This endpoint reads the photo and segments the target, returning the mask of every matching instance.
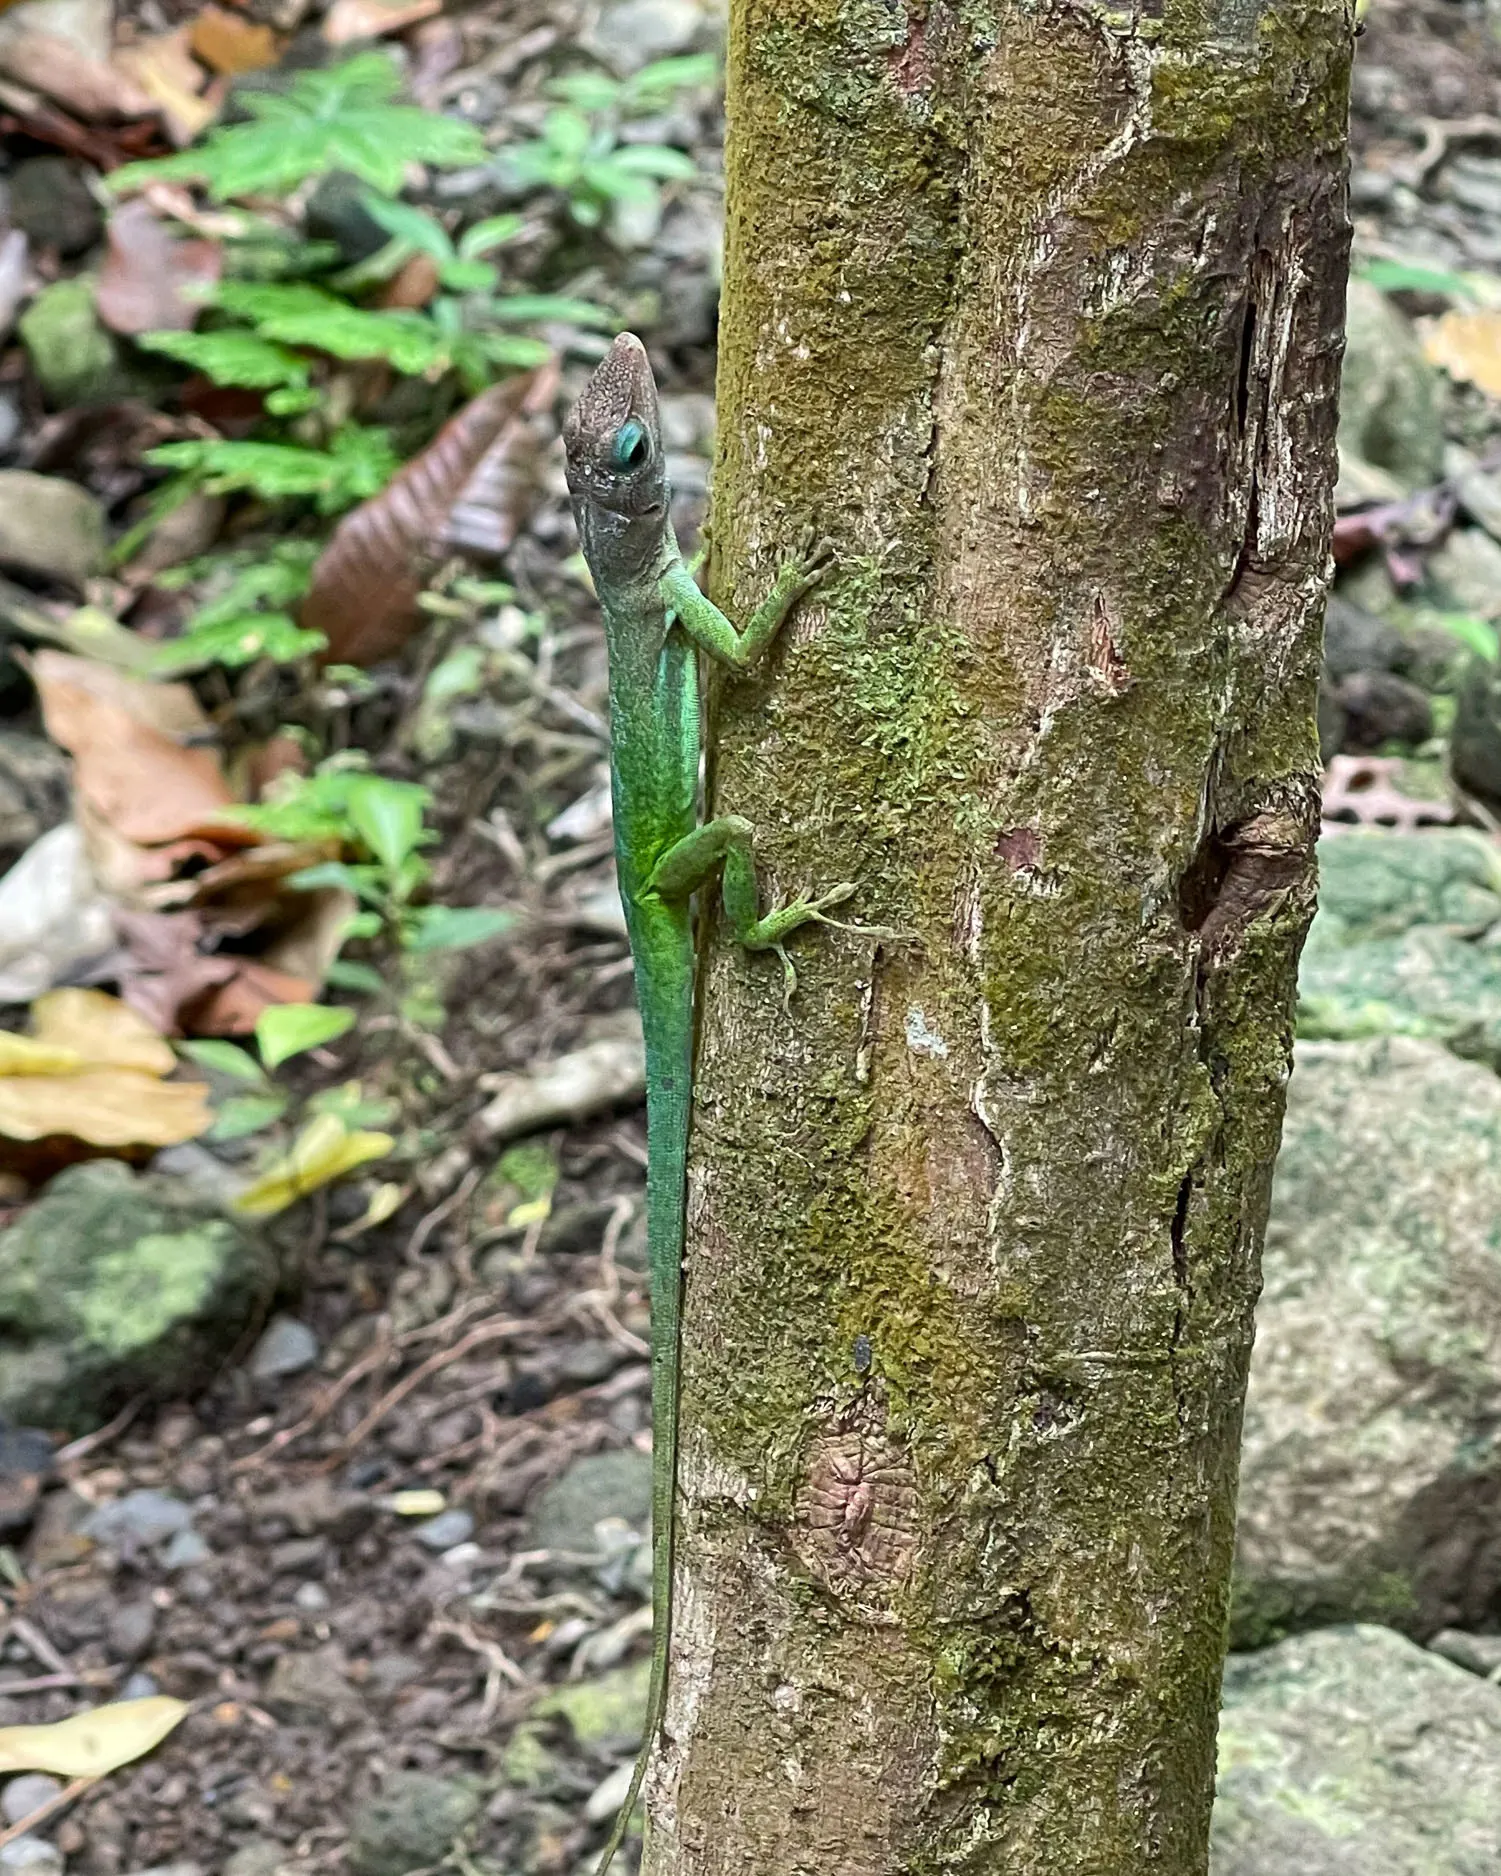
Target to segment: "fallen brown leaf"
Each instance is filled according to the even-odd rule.
[[[230,10],[211,3],[202,7],[189,27],[189,47],[197,58],[217,73],[233,75],[270,68],[278,63],[281,53],[280,39],[270,26],[257,24]]]
[[[322,33],[325,42],[333,47],[397,32],[441,13],[443,0],[335,0],[324,18]]]
[[[398,653],[423,622],[417,603],[425,572],[442,551],[451,510],[468,492],[482,466],[529,429],[529,417],[550,404],[557,377],[552,366],[504,381],[472,400],[442,430],[429,447],[405,466],[385,489],[343,518],[317,562],[299,615],[303,628],[321,632],[327,639],[324,662],[368,666]],[[513,538],[520,519],[513,516],[507,539]]]
[[[209,95],[202,95],[204,74],[190,53],[189,28],[184,26],[173,31],[143,39],[116,51],[114,63],[132,79],[160,112],[172,141],[181,148],[192,142],[215,119],[223,94],[211,86]]]
[[[74,757],[76,794],[98,818],[131,843],[148,848],[210,831],[228,844],[245,844],[227,826],[223,811],[235,800],[213,751],[182,746],[182,725],[202,717],[186,686],[151,685],[61,652],[41,651],[31,662],[48,734]]]
[[[68,38],[37,28],[9,36],[0,46],[0,70],[91,123],[151,116],[158,107],[148,89],[126,68],[91,57]]]
[[[410,257],[375,296],[374,304],[382,310],[419,310],[427,306],[437,293],[440,283],[436,260],[430,255],[419,253]]]
[[[89,126],[47,102],[35,91],[0,78],[0,134],[9,137],[22,136],[85,160],[106,175],[124,163],[163,154],[170,148],[162,134],[157,115],[130,119],[113,126]]]
[[[219,279],[223,262],[222,250],[211,242],[173,237],[144,201],[135,198],[116,209],[110,216],[107,231],[108,249],[97,280],[95,304],[102,322],[114,332],[129,336],[155,330],[188,330],[194,325],[203,307],[205,292]]]
[[[1490,396],[1501,397],[1501,312],[1485,311],[1464,312],[1451,310],[1425,326],[1422,346],[1428,359],[1459,381],[1472,383]]]
[[[262,1011],[274,1004],[306,1002],[316,995],[319,985],[249,958],[237,958],[235,975],[180,1012],[185,1033],[211,1038],[252,1034]]]

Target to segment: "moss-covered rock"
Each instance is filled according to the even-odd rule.
[[[639,1741],[645,1724],[650,1663],[644,1659],[591,1680],[568,1685],[547,1696],[532,1711],[538,1718],[557,1717],[567,1720],[579,1745],[587,1748]]]
[[[1328,835],[1320,847],[1321,904],[1304,953],[1299,980],[1299,1028],[1303,1036],[1337,1040],[1391,1034],[1431,1038],[1457,1052],[1501,1069],[1501,874],[1494,848],[1478,835],[1458,830],[1394,833],[1371,830]]]
[[[1347,340],[1342,374],[1339,434],[1341,450],[1389,472],[1405,486],[1414,487],[1436,480],[1441,471],[1443,448],[1444,384],[1439,371],[1427,361],[1413,326],[1378,289],[1357,279],[1350,282],[1347,306]]]
[[[1501,1609],[1501,1293],[1501,1079],[1431,1043],[1393,1037],[1360,1043],[1300,1043],[1263,1257],[1265,1278],[1245,1417],[1234,1626],[1237,1646],[1255,1646],[1293,1629],[1349,1618],[1391,1621],[1424,1636],[1446,1625],[1483,1628]]]
[[[163,1398],[195,1391],[268,1300],[277,1281],[274,1257],[259,1240],[164,1179],[136,1175],[117,1161],[99,1161],[68,1169],[0,1237],[0,1415],[24,1423],[88,1431],[135,1394]]]
[[[1210,1876],[1477,1876],[1501,1868],[1501,1690],[1380,1627],[1352,1626],[1301,1637],[1254,1656],[1232,1660],[1226,1668]]]

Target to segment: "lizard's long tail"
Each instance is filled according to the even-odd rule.
[[[645,1731],[628,1793],[612,1827],[595,1876],[605,1876],[623,1840],[659,1736],[664,1715],[671,1625],[675,1514],[681,1288],[685,1230],[686,1159],[691,1106],[691,1006],[669,1027],[646,1017],[648,1112],[647,1239],[650,1276],[653,1449],[652,1524],[653,1640]]]

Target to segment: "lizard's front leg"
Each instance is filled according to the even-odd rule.
[[[705,823],[674,844],[659,859],[646,880],[645,891],[668,901],[683,902],[722,869],[722,901],[737,942],[748,950],[773,950],[782,962],[788,1000],[796,987],[796,972],[783,944],[786,936],[807,923],[835,923],[826,916],[829,909],[846,901],[857,888],[845,881],[816,898],[798,898],[761,916],[754,859],[754,830],[749,820],[730,814]]]
[[[741,630],[700,591],[688,566],[679,560],[661,578],[660,591],[678,626],[706,654],[732,669],[742,672],[752,666],[774,639],[797,604],[826,578],[832,563],[832,550],[826,545],[805,545],[795,558],[782,566],[770,592]]]

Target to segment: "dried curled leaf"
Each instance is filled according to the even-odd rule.
[[[318,561],[298,618],[302,628],[324,634],[326,662],[368,666],[398,653],[423,622],[417,603],[425,573],[447,548],[450,515],[466,497],[482,467],[529,441],[529,419],[552,401],[556,371],[546,365],[535,372],[507,380],[473,399],[446,425],[428,448],[404,467],[384,490],[344,517]],[[504,547],[513,539],[521,517],[514,509],[492,537]],[[499,470],[488,471],[498,488]]]
[[[52,1724],[0,1727],[0,1772],[38,1771],[68,1778],[98,1777],[138,1759],[162,1741],[189,1712],[189,1703],[167,1696],[160,1695],[108,1704]]]

